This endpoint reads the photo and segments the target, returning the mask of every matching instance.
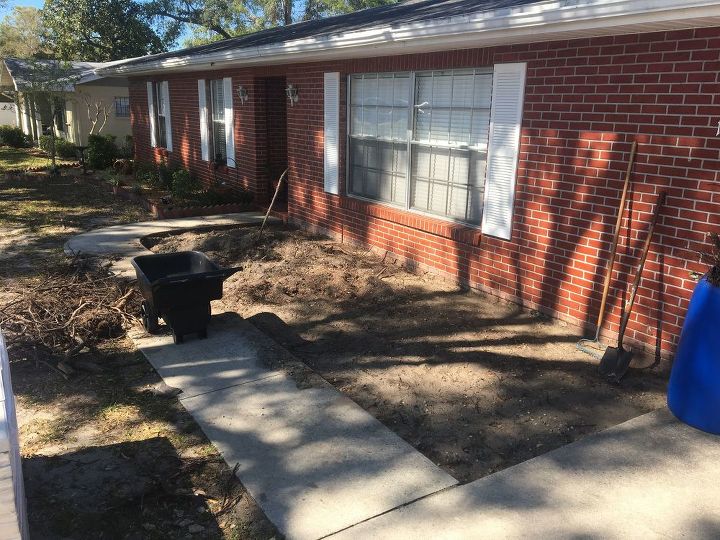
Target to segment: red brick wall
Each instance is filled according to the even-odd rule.
[[[720,229],[718,169],[720,162],[720,139],[714,136],[720,115],[720,28],[705,29],[609,37],[428,54],[237,70],[234,82],[280,73],[299,88],[300,102],[287,109],[288,162],[290,169],[290,215],[296,219],[395,253],[454,276],[460,280],[574,322],[594,322],[599,306],[603,273],[631,144],[637,139],[639,148],[630,197],[630,233],[624,228],[610,296],[609,333],[618,330],[621,302],[635,267],[654,201],[663,189],[667,194],[627,337],[667,352],[674,350],[692,287],[689,270],[703,270],[696,252],[703,247],[705,232]],[[518,61],[528,62],[528,69],[512,241],[482,236],[480,230],[323,192],[323,72],[340,70],[344,96],[345,74],[359,72],[483,66]],[[132,86],[133,118],[139,150],[149,142],[142,128],[146,105],[144,87]],[[196,106],[185,111],[185,124],[175,119],[178,109],[172,89],[182,92],[183,83],[170,78],[174,131],[196,132]],[[252,137],[243,138],[245,146],[242,154],[252,154]],[[185,94],[196,94],[196,84],[185,83]],[[341,99],[342,133],[345,128],[345,103]],[[242,181],[252,189],[250,170]]]

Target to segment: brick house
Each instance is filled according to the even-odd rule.
[[[632,141],[639,144],[604,333],[617,332],[624,297],[632,278],[651,213],[661,191],[668,191],[626,338],[657,352],[673,352],[694,283],[689,272],[702,269],[696,252],[704,247],[706,232],[720,229],[718,169],[720,162],[720,5],[710,0],[428,0],[403,3],[256,33],[204,46],[132,60],[113,67],[113,72],[129,77],[132,122],[137,158],[149,161],[167,160],[184,165],[208,183],[220,181],[253,192],[259,204],[268,201],[273,180],[288,166],[287,212],[291,221],[390,252],[477,288],[591,329],[599,308],[602,280]]]

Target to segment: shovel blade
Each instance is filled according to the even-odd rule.
[[[633,356],[632,350],[626,350],[622,347],[618,348],[612,347],[608,347],[605,352],[601,360],[599,367],[599,372],[601,376],[605,378],[610,382],[618,384],[627,372]]]

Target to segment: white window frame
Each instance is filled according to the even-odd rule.
[[[406,70],[402,71],[384,72],[382,73],[409,73],[410,80],[408,101],[409,105],[407,145],[406,200],[401,204],[375,199],[352,193],[350,189],[351,175],[351,153],[352,105],[351,101],[352,83],[352,77],[357,75],[371,74],[375,72],[366,72],[349,73],[346,77],[346,140],[345,163],[345,180],[344,193],[347,197],[378,205],[386,206],[407,212],[447,222],[459,224],[472,229],[482,230],[483,217],[481,214],[480,223],[473,223],[454,217],[425,211],[412,207],[411,201],[412,193],[412,180],[411,176],[412,162],[412,150],[414,131],[414,117],[416,90],[416,74],[443,70]],[[493,65],[466,69],[484,69],[493,70]],[[459,146],[447,145],[448,149]],[[487,180],[487,170],[486,172],[485,183]],[[483,214],[484,216],[484,200],[483,202]],[[489,152],[489,148],[485,149]]]
[[[154,147],[164,149],[168,151],[173,151],[172,137],[170,100],[169,85],[168,81],[148,81],[148,89],[152,94],[149,100],[152,104],[152,109],[148,112],[152,115],[151,122],[151,145]],[[160,112],[160,105],[163,95],[165,107],[164,114]],[[161,134],[161,116],[164,121],[164,133]],[[161,144],[161,138],[164,138],[164,144]]]

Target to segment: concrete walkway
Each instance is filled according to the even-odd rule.
[[[272,367],[282,360],[293,362],[289,354],[235,313],[213,318],[207,340],[190,340],[179,346],[173,345],[171,336],[150,336],[139,331],[131,336],[137,346],[168,384],[183,390],[180,399],[230,466],[238,465],[238,477],[269,518],[288,538],[305,540],[321,538],[455,484],[456,480],[444,472],[355,403],[342,395],[324,380],[299,366],[289,372]]]
[[[111,267],[114,274],[124,277],[135,277],[135,272],[130,263],[130,258],[150,252],[141,244],[141,238],[148,235],[166,232],[236,225],[256,224],[262,221],[264,215],[254,212],[240,213],[149,221],[119,225],[96,229],[76,236],[67,241],[64,247],[65,253],[69,255],[83,254],[118,257]],[[269,218],[269,222],[277,219]]]
[[[522,538],[553,539],[646,539],[663,538],[720,539],[720,437],[704,433],[678,422],[667,410],[663,409],[634,419],[561,448],[471,483],[436,494],[332,536],[333,540],[364,539],[518,539]]]

